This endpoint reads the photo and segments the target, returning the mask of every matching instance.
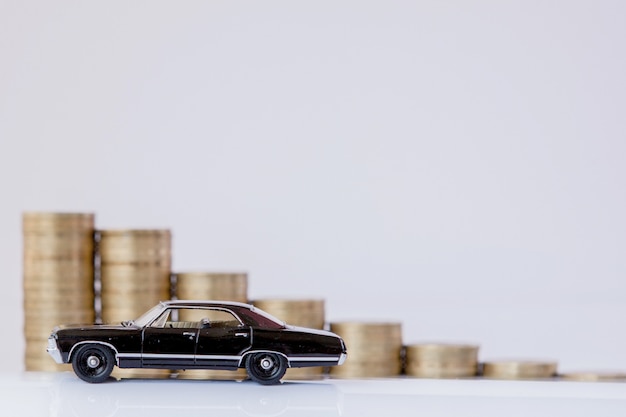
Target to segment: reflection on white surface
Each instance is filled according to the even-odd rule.
[[[101,384],[87,384],[70,373],[27,373],[0,375],[0,398],[4,415],[65,417],[112,417],[207,416],[389,416],[484,416],[566,416],[571,417],[597,415],[608,417],[626,416],[626,383],[532,382],[469,380],[426,380],[404,379],[376,380],[327,380],[307,382],[286,382],[277,386],[262,386],[252,382],[173,380],[124,380]]]

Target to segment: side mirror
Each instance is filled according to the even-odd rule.
[[[207,318],[202,318],[200,322],[202,328],[207,328],[211,327],[210,320]]]

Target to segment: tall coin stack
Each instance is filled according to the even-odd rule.
[[[231,301],[248,303],[248,278],[246,273],[210,272],[175,273],[176,297],[180,300],[212,300]],[[240,369],[236,371],[210,370],[187,370],[178,372],[178,378],[183,379],[243,379],[247,377],[245,370]],[[186,316],[181,310],[179,320],[184,321],[198,321],[201,317]]]
[[[136,230],[99,230],[99,244],[102,322],[107,323],[116,323],[137,318],[159,302],[170,299],[171,253],[171,234],[169,230],[134,229]],[[168,370],[144,370],[116,369],[112,375],[119,377],[160,377],[170,375]]]
[[[422,378],[459,378],[476,376],[478,369],[478,346],[468,345],[438,344],[414,344],[406,346],[405,350],[406,358],[406,366],[405,370],[407,375]]]
[[[402,367],[401,353],[402,349],[402,336],[401,323],[338,322],[340,323],[331,323],[330,330],[343,338],[345,342],[348,354],[345,363],[341,366],[330,367],[330,376],[340,378],[357,378],[397,376],[401,373]]]
[[[94,215],[90,213],[23,213],[23,246],[24,328],[26,339],[25,370],[42,371],[67,370],[66,366],[56,364],[46,352],[47,340],[53,328],[59,324],[78,323],[93,323],[95,317],[94,304]]]
[[[324,300],[318,299],[308,299],[304,300],[292,299],[263,299],[252,302],[255,306],[292,325],[316,329],[323,329],[325,322],[325,309]],[[319,379],[323,376],[324,367],[306,367],[304,368],[292,368],[288,369],[285,375],[285,379],[295,379],[300,380]]]

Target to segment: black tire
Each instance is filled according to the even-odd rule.
[[[270,385],[277,384],[284,375],[286,371],[287,365],[286,359],[283,356],[276,353],[266,352],[261,352],[259,353],[254,353],[249,355],[246,362],[246,370],[250,378],[256,382],[265,385]]]
[[[79,347],[72,357],[72,364],[75,374],[81,379],[90,383],[100,383],[105,381],[110,375],[115,364],[115,360],[112,350],[105,346],[96,344],[90,344]]]

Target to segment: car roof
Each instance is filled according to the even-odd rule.
[[[254,308],[252,305],[239,302],[226,301],[214,300],[168,300],[166,301],[161,301],[160,304],[166,307],[232,307],[236,307],[248,309],[250,310]]]

